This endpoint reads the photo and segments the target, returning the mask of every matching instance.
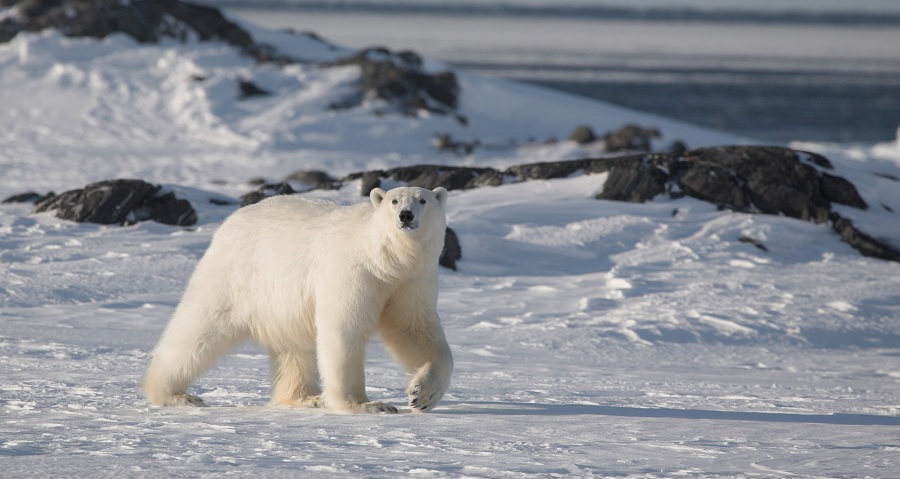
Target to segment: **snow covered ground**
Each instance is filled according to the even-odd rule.
[[[267,477],[497,477],[900,477],[900,264],[861,257],[824,226],[778,217],[732,213],[692,199],[632,204],[593,200],[606,176],[584,176],[451,193],[447,218],[463,243],[459,272],[442,270],[439,309],[457,361],[453,384],[444,402],[431,414],[352,416],[268,407],[268,362],[261,349],[246,344],[197,382],[195,389],[211,407],[200,409],[150,408],[136,388],[148,356],[216,227],[235,207],[211,205],[210,195],[238,196],[254,188],[246,182],[255,176],[275,180],[299,169],[321,168],[335,174],[420,163],[503,166],[597,154],[568,142],[514,147],[532,138],[562,137],[581,122],[605,132],[628,122],[662,128],[661,145],[680,138],[693,147],[751,141],[685,124],[531,87],[459,72],[468,127],[443,116],[375,116],[376,103],[337,112],[326,107],[349,92],[357,71],[298,65],[282,68],[254,64],[223,44],[139,45],[118,35],[102,41],[71,39],[49,32],[20,36],[0,48],[0,198],[28,190],[59,192],[98,180],[131,176],[165,184],[198,208],[199,223],[190,229],[147,223],[125,228],[66,222],[49,214],[31,215],[29,205],[3,205],[0,209],[0,458],[3,477],[215,477],[227,475]],[[799,143],[793,146],[821,152],[835,163],[836,173],[853,181],[872,208],[866,212],[843,211],[863,230],[900,246],[900,143],[846,147]],[[377,343],[370,348],[367,379],[370,398],[404,404],[405,376]],[[254,35],[300,57],[319,61],[344,53],[305,38],[254,28]],[[493,146],[463,158],[433,150],[429,140],[441,132]],[[276,95],[239,101],[237,79],[250,78]],[[362,201],[357,183],[338,191],[309,193],[346,203]],[[742,235],[765,244],[767,252],[739,240]]]

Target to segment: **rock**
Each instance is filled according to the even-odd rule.
[[[588,125],[580,125],[573,129],[570,133],[567,138],[568,140],[573,141],[579,144],[585,144],[594,142],[597,138],[592,128]]]
[[[638,155],[616,159],[604,189],[597,198],[636,201],[641,198],[645,200],[667,189],[738,211],[778,214],[818,222],[828,221],[831,201],[857,206],[864,204],[852,184],[836,177],[820,175],[814,167],[800,161],[798,153],[788,148],[757,146],[724,146],[691,150],[682,155],[668,154]],[[586,164],[586,170],[593,170],[607,166],[602,162]]]
[[[260,87],[251,81],[244,79],[239,79],[238,89],[240,98],[245,99],[260,96],[267,96],[271,95],[271,92]]]
[[[691,150],[682,155],[670,154],[636,155],[609,159],[581,160],[587,174],[608,168],[609,174],[603,190],[596,198],[625,201],[643,202],[667,191],[674,197],[679,193],[737,211],[781,215],[818,223],[831,221],[833,228],[843,240],[867,256],[900,261],[900,251],[891,245],[880,241],[856,229],[852,222],[831,211],[832,202],[862,209],[869,208],[852,183],[841,177],[818,171],[817,167],[831,170],[831,163],[823,157],[782,147],[752,146],[724,146]]]
[[[661,137],[660,131],[655,128],[646,128],[631,124],[628,124],[612,132],[606,134],[601,138],[605,144],[605,148],[607,152],[629,151],[643,151],[648,152],[652,151],[652,139]]]
[[[352,56],[339,59],[334,62],[321,64],[325,67],[356,65],[361,69],[362,74],[359,84],[359,92],[332,105],[333,108],[350,108],[358,106],[366,97],[374,97],[385,101],[406,115],[415,116],[422,110],[440,114],[454,114],[458,104],[459,86],[455,75],[451,70],[430,74],[423,71],[421,58],[413,52],[403,52],[396,54],[385,48],[369,48],[361,51]]]
[[[678,181],[678,185],[684,193],[690,196],[719,205],[726,205],[734,210],[748,212],[753,206],[749,196],[743,189],[737,178],[728,171],[718,166],[702,164],[694,166],[686,171]]]
[[[680,158],[674,155],[656,154],[648,155],[631,155],[619,157],[584,160],[584,168],[586,173],[591,174],[607,172],[609,173],[602,192],[594,196],[598,199],[635,202],[645,202],[664,192],[672,190],[672,177],[681,173]]]
[[[184,226],[191,226],[197,222],[197,215],[191,204],[187,200],[179,199],[171,192],[159,196],[155,196],[149,199],[141,211],[147,214],[146,218],[142,218],[140,214],[136,215],[136,221],[152,220],[164,224]]]
[[[511,167],[506,170],[506,174],[514,176],[520,181],[538,179],[552,179],[568,177],[583,167],[583,161],[568,161],[546,162],[517,165]]]
[[[183,42],[193,36],[202,41],[223,41],[239,49],[242,53],[262,62],[284,63],[295,63],[299,60],[275,53],[275,49],[269,45],[257,44],[246,30],[225,18],[219,10],[213,7],[173,0],[3,0],[2,7],[19,7],[0,21],[0,43],[10,40],[22,31],[36,32],[49,28],[57,29],[67,36],[102,38],[114,33],[123,33],[142,43],[155,43],[165,38]]]
[[[815,168],[800,161],[798,154],[790,148],[757,146],[724,146],[691,150],[684,157],[693,166],[713,166],[721,168],[721,172],[733,176],[733,180],[746,194],[757,211],[768,214],[779,214],[820,223],[829,220],[830,202],[821,192],[819,173]],[[740,204],[720,203],[744,212],[745,206]],[[696,196],[701,199],[707,199],[701,196]]]
[[[456,272],[456,262],[462,259],[462,254],[458,236],[450,227],[446,228],[444,246],[439,259],[439,265],[450,269]]]
[[[240,207],[248,206],[259,202],[269,197],[266,193],[257,191],[253,191],[245,194],[240,197]]]
[[[854,186],[846,179],[826,173],[822,173],[820,179],[820,188],[821,192],[829,201],[854,207],[865,210],[868,209],[868,204],[863,200]]]
[[[833,164],[826,158],[820,155],[814,153],[803,151],[795,150],[795,152],[800,160],[800,161],[812,164],[828,170],[833,170]]]
[[[641,162],[636,162],[631,166],[615,166],[611,168],[602,192],[595,196],[597,199],[623,201],[643,203],[666,191],[669,178],[667,174],[658,168],[646,165]]]
[[[478,174],[467,183],[463,189],[469,189],[484,186],[500,186],[511,181],[506,180],[513,178],[506,173],[491,169],[486,169]]]
[[[769,251],[767,247],[759,240],[749,236],[743,235],[738,238],[738,242],[744,243],[751,244],[760,250],[765,252]]]
[[[308,186],[311,189],[335,189],[339,182],[324,171],[318,170],[302,170],[294,172],[284,179],[289,182],[294,182],[301,183]]]
[[[12,195],[0,201],[0,203],[4,204],[17,203],[27,203],[29,202],[35,204],[41,201],[55,195],[51,192],[43,195],[35,192],[27,192],[19,194]]]
[[[88,185],[81,189],[72,190],[45,199],[37,203],[33,213],[55,210],[58,218],[81,222],[125,225],[148,220],[179,226],[190,226],[196,223],[197,215],[190,203],[186,200],[179,199],[172,193],[157,195],[162,187],[139,180],[120,179],[99,182]]]
[[[597,136],[590,125],[579,125],[569,133],[567,139],[583,145],[603,140],[606,152],[635,151],[651,152],[651,139],[661,137],[660,131],[655,128],[646,128],[631,124],[627,124],[616,130],[607,133],[602,136]],[[675,150],[681,148],[681,152],[686,148],[683,143],[677,142],[670,146],[670,150]]]
[[[866,234],[856,228],[851,220],[844,218],[836,213],[832,213],[831,217],[833,230],[839,234],[842,240],[859,251],[865,256],[893,261],[900,262],[900,249],[884,242],[882,242]]]
[[[686,143],[680,140],[675,140],[665,149],[664,153],[669,153],[677,155],[682,155],[688,151],[688,147]]]
[[[361,176],[362,180],[361,189],[361,196],[366,197],[370,195],[371,191],[377,188],[381,187],[381,177],[383,173],[382,171],[375,171],[371,172],[366,172]]]
[[[265,183],[259,186],[256,190],[243,195],[240,198],[240,206],[243,207],[256,203],[271,196],[282,195],[287,195],[297,193],[290,184],[286,182],[281,182],[279,183]]]
[[[382,177],[391,179],[412,186],[416,186],[428,189],[432,189],[442,186],[449,190],[467,189],[469,184],[484,174],[497,171],[491,168],[458,167],[439,165],[417,165],[413,166],[393,168],[383,172]]]
[[[452,135],[446,134],[441,134],[434,137],[431,142],[433,147],[439,151],[452,152],[461,155],[470,155],[475,149],[481,145],[480,141],[477,138],[467,142],[453,139]]]

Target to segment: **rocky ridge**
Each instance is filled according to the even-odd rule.
[[[850,181],[831,173],[833,167],[828,158],[812,153],[771,146],[722,146],[689,150],[683,153],[651,153],[516,165],[501,171],[493,168],[434,165],[418,165],[354,173],[337,180],[323,171],[297,172],[282,181],[272,184],[257,179],[258,188],[241,197],[240,204],[245,206],[274,195],[301,193],[318,189],[336,189],[358,180],[362,197],[384,182],[432,189],[442,185],[449,190],[463,190],[533,180],[544,180],[602,173],[608,174],[603,190],[596,195],[597,199],[642,203],[663,198],[676,199],[687,196],[712,203],[723,209],[755,214],[779,215],[817,223],[828,223],[843,240],[866,256],[900,262],[900,249],[866,234],[832,208],[834,203],[861,209],[869,207]],[[196,222],[196,215],[188,202],[177,198],[171,193],[159,195],[160,187],[137,180],[114,180],[94,184],[59,195],[30,193],[15,195],[3,201],[38,201],[34,213],[55,210],[59,218],[107,224],[130,224],[137,221],[151,220],[173,225],[188,226]],[[446,255],[441,264],[454,269],[461,252],[455,232],[449,231]]]

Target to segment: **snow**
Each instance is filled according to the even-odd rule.
[[[268,407],[268,361],[262,349],[246,344],[195,383],[195,390],[212,407],[199,409],[151,408],[137,388],[151,351],[218,224],[236,207],[209,204],[209,197],[234,197],[252,190],[252,177],[279,179],[298,169],[320,168],[335,174],[418,163],[505,166],[598,153],[569,143],[526,144],[529,138],[563,137],[577,124],[588,123],[601,133],[629,122],[661,128],[665,142],[683,138],[691,147],[751,141],[680,122],[460,71],[467,127],[440,115],[376,116],[376,101],[351,110],[332,111],[326,106],[350,92],[354,68],[321,69],[309,64],[279,68],[255,64],[222,44],[140,45],[118,35],[98,42],[46,33],[23,35],[0,47],[0,195],[75,188],[100,179],[135,177],[164,184],[198,208],[198,225],[184,229],[151,223],[122,227],[70,223],[48,214],[31,215],[29,205],[0,206],[0,449],[4,477],[163,477],[168,476],[463,477],[894,476],[900,468],[900,264],[861,257],[826,227],[781,217],[732,213],[689,198],[634,204],[594,200],[605,174],[451,192],[447,219],[462,241],[463,257],[457,272],[442,270],[439,309],[457,362],[451,391],[434,413],[358,416]],[[900,146],[796,143],[795,147],[823,153],[835,163],[835,173],[852,180],[871,207],[868,211],[840,210],[871,234],[900,245],[900,195]],[[377,343],[370,348],[366,382],[370,398],[405,405],[405,375]],[[347,52],[298,36],[253,27],[253,33],[295,55],[318,61]],[[434,151],[429,140],[442,132],[492,145],[465,157]],[[237,79],[247,78],[276,93],[270,97],[239,101]],[[337,191],[308,193],[345,203],[364,201],[355,182]],[[763,243],[769,252],[739,240],[743,236]]]

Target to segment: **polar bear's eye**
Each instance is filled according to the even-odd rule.
[[[394,205],[398,204],[398,200],[397,199],[393,199],[395,200],[392,200],[392,204],[396,204]]]
[[[419,202],[421,204],[425,204],[426,202],[426,200],[424,199],[420,199]]]

